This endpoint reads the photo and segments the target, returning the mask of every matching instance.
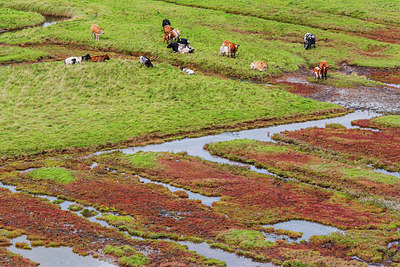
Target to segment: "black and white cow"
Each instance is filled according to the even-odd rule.
[[[179,38],[177,42],[177,43],[187,45],[189,45],[189,40],[184,38]]]
[[[179,52],[182,54],[188,53],[192,53],[194,52],[194,48],[191,46],[175,42],[173,43],[168,44],[167,48],[171,48],[172,49],[174,53]]]
[[[313,45],[315,49],[315,39],[316,39],[314,35],[311,33],[306,33],[304,37],[304,46],[306,49],[307,50]]]
[[[171,25],[170,21],[168,19],[164,19],[162,23],[162,25],[163,29],[166,25]]]
[[[88,53],[87,55],[80,57],[70,57],[64,60],[65,64],[70,65],[81,63],[84,61],[92,60],[91,59],[91,57]]]
[[[182,68],[184,67],[180,67],[180,70],[183,72],[187,73],[189,75],[195,75],[195,72],[193,70]]]
[[[153,67],[153,65],[150,60],[150,59],[144,56],[140,56],[139,60],[142,68],[143,64],[144,65],[147,67]]]

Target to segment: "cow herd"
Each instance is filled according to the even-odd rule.
[[[164,43],[167,42],[167,48],[172,50],[175,54],[178,52],[182,54],[190,53],[194,53],[194,48],[189,45],[189,40],[184,38],[180,38],[180,30],[172,27],[170,22],[167,18],[162,21],[162,25],[164,32]],[[71,65],[81,63],[85,61],[99,62],[103,62],[110,59],[108,55],[98,56],[91,56],[88,54],[81,57],[70,57],[65,60],[65,64],[69,64]],[[221,44],[219,55],[235,58],[239,47],[240,46],[225,39]],[[313,69],[314,76],[316,81],[319,79],[326,78],[329,66],[326,61],[321,61],[320,64]],[[303,43],[306,50],[310,49],[315,46],[316,38],[312,33],[306,33],[304,37],[304,41]],[[100,28],[97,24],[91,24],[91,37],[92,39],[94,34],[96,40],[99,41],[100,35],[104,33],[104,28]],[[257,61],[250,64],[250,68],[254,70],[265,71],[267,70],[267,62],[263,61]],[[144,56],[140,56],[139,61],[142,67],[143,65],[147,67],[154,67],[150,60],[150,59]],[[180,70],[190,75],[194,75],[194,71],[181,67]]]

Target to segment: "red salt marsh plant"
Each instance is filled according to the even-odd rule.
[[[105,155],[96,160],[120,166],[135,170],[135,157],[141,158],[145,156],[154,159],[151,163],[153,167],[145,168],[137,166],[138,171],[152,179],[167,183],[204,194],[223,196],[220,201],[213,203],[213,209],[218,212],[226,214],[229,218],[247,225],[264,224],[288,220],[296,218],[319,222],[344,228],[355,227],[365,228],[372,227],[389,222],[393,215],[383,212],[378,208],[365,205],[334,192],[293,182],[287,182],[275,179],[266,175],[254,173],[242,168],[235,167],[204,161],[197,158],[182,154],[154,153],[149,152],[130,155],[116,154]]]
[[[39,263],[36,263],[28,259],[22,257],[21,255],[13,253],[7,250],[7,248],[1,247],[0,248],[0,265],[4,267],[13,267],[18,266],[31,267],[35,267],[39,265]]]
[[[295,178],[305,182],[344,191],[363,195],[366,193],[383,196],[391,196],[400,199],[400,182],[396,177],[380,173],[366,167],[358,167],[334,160],[322,158],[318,156],[305,153],[294,149],[288,146],[253,140],[243,139],[224,142],[219,142],[210,144],[206,146],[210,153],[230,159],[246,163],[250,163],[262,168],[266,169],[281,176]]]
[[[394,171],[400,171],[400,135],[385,131],[381,132],[359,129],[347,129],[343,127],[337,128],[338,127],[316,128],[314,127],[290,132],[286,131],[273,136],[274,139],[307,147],[321,150],[337,156],[356,161],[360,161],[367,164],[373,164],[374,166]]]
[[[181,246],[177,246],[171,242],[167,242],[163,243],[159,242],[134,240],[129,238],[115,230],[106,228],[91,222],[70,212],[60,210],[53,204],[25,194],[15,193],[11,193],[7,190],[0,188],[0,225],[4,225],[7,230],[1,232],[18,232],[27,234],[29,240],[38,241],[43,241],[46,246],[68,246],[72,247],[74,252],[83,255],[96,254],[108,245],[115,246],[123,246],[128,245],[138,251],[150,251],[148,257],[151,264],[158,265],[172,260],[186,264],[193,262],[201,265],[209,260],[197,254],[190,252],[185,248]]]

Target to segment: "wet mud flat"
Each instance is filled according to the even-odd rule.
[[[291,74],[287,74],[275,79],[274,81],[289,86],[289,91],[296,94],[319,101],[335,103],[350,109],[359,110],[368,110],[383,113],[396,114],[400,114],[400,107],[398,104],[400,100],[400,89],[398,83],[394,78],[397,74],[397,70],[387,71],[383,69],[378,69],[362,68],[343,64],[341,69],[335,72],[347,75],[355,75],[382,82],[382,86],[371,86],[355,85],[352,87],[339,87],[329,85],[323,80],[316,81],[311,78],[314,74],[310,71],[305,70]],[[329,71],[328,73],[327,82],[331,79]]]

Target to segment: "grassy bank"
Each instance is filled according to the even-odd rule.
[[[180,131],[188,131],[260,118],[271,117],[282,117],[298,114],[308,114],[316,111],[339,107],[333,104],[323,103],[299,97],[276,88],[224,80],[200,75],[189,76],[166,64],[157,64],[154,69],[140,68],[139,62],[114,59],[104,64],[89,63],[67,66],[60,62],[16,66],[8,68],[0,68],[0,86],[1,90],[0,107],[2,114],[0,118],[0,155],[12,155],[40,151],[44,149],[94,145],[110,142],[118,142],[128,138],[150,133],[176,133]]]
[[[47,52],[44,51],[40,51],[36,49],[30,49],[18,47],[13,47],[1,46],[0,53],[0,64],[3,63],[12,63],[30,61],[37,61],[42,57],[46,56]]]
[[[76,43],[95,48],[138,54],[146,54],[167,61],[225,75],[243,77],[268,77],[268,75],[297,70],[303,67],[310,68],[324,58],[330,65],[338,67],[343,61],[364,66],[393,67],[398,65],[400,54],[400,46],[360,37],[342,30],[334,32],[324,30],[320,28],[294,24],[248,16],[229,14],[224,11],[194,8],[158,1],[139,0],[128,4],[120,0],[110,2],[99,0],[89,4],[74,0],[69,0],[64,6],[66,10],[76,10],[77,14],[74,19],[53,25],[52,27],[31,29],[0,36],[0,41],[11,44],[32,43],[42,43],[48,40],[58,40]],[[181,30],[182,37],[188,38],[195,49],[195,53],[188,55],[173,54],[163,42],[161,22],[164,18],[169,18],[173,26]],[[218,55],[221,42],[227,39],[240,45],[236,59],[226,58]],[[5,5],[37,10],[44,12],[59,4],[53,0],[44,5],[35,2],[30,6],[6,0]],[[317,49],[305,51],[302,43],[305,32],[313,32],[317,37]],[[106,29],[99,42],[90,39],[90,25],[94,22]],[[250,62],[261,60],[268,62],[268,71],[261,73],[250,69]],[[352,25],[356,28],[369,27],[370,23],[362,21],[358,24],[344,23],[337,26]],[[371,25],[370,29],[365,30],[372,33],[381,26]]]
[[[33,26],[45,21],[44,17],[40,14],[35,12],[30,12],[20,11],[8,8],[1,8],[0,6],[0,30],[8,30],[26,27],[29,26]]]

